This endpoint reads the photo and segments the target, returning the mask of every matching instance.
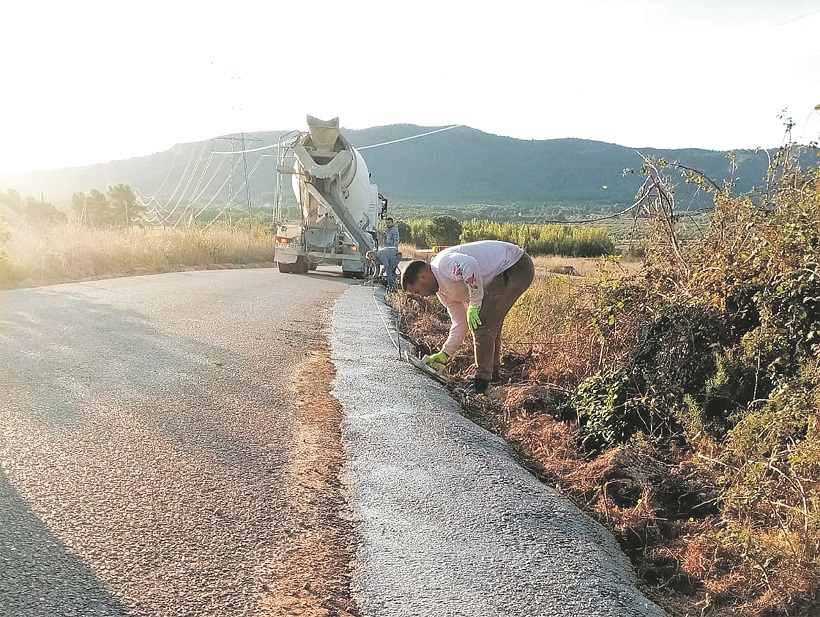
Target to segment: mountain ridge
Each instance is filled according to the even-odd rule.
[[[530,140],[494,135],[459,124],[454,128],[405,124],[393,124],[354,130],[342,128],[342,132],[353,146],[361,149],[373,181],[393,203],[432,205],[500,204],[547,205],[574,204],[613,206],[632,202],[642,179],[638,172],[645,156],[675,161],[704,172],[719,184],[733,177],[728,152],[693,148],[680,149],[636,148],[581,138]],[[262,131],[245,135],[245,161],[240,154],[222,155],[214,153],[240,149],[241,135],[216,137],[206,140],[176,144],[165,151],[93,165],[31,172],[0,173],[0,188],[13,188],[25,196],[42,196],[56,206],[67,205],[75,191],[103,190],[118,183],[129,184],[143,194],[161,201],[176,200],[199,203],[232,199],[244,202],[249,197],[256,205],[272,201],[276,180],[274,148],[280,137],[292,131]],[[736,150],[736,190],[746,191],[764,181],[770,154],[765,151]],[[679,183],[679,199],[692,199],[698,195],[693,186]],[[245,167],[249,173],[249,190],[242,186]]]

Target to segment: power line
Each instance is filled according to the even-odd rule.
[[[786,20],[773,25],[772,27],[777,27],[789,24],[803,19],[814,15],[820,13],[820,9],[818,9],[808,13]]]
[[[460,127],[464,125],[454,125],[442,128],[416,135],[398,139],[371,145],[359,147],[355,148],[358,150],[363,150],[392,144],[410,140],[450,130]]]
[[[243,153],[250,153],[279,147],[278,143],[273,145],[265,146],[257,148],[243,150],[227,151],[212,151],[212,154],[227,155]],[[260,139],[256,141],[261,141]]]

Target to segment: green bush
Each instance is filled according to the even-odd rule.
[[[779,612],[810,603],[820,592],[820,572],[816,556],[820,553],[820,169],[801,170],[785,158],[767,192],[733,198],[727,189],[714,188],[715,209],[709,229],[690,245],[679,243],[669,222],[674,218],[672,193],[654,176],[651,188],[660,205],[651,206],[653,235],[647,247],[646,276],[600,283],[594,321],[603,346],[600,371],[582,382],[567,398],[562,417],[578,419],[580,444],[592,455],[641,437],[672,452],[688,452],[715,480],[721,541],[744,571],[769,570],[764,583],[750,583],[744,594]]]

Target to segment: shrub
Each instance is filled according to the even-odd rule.
[[[674,216],[672,206],[647,208],[654,221],[654,234],[648,246],[646,276],[600,285],[594,319],[604,349],[600,371],[583,381],[568,398],[564,417],[577,417],[580,444],[592,456],[641,436],[672,451],[692,452],[708,476],[716,479],[719,533],[707,532],[701,539],[720,546],[720,553],[746,583],[728,584],[729,570],[717,567],[699,575],[715,601],[735,604],[742,615],[798,613],[820,596],[820,573],[816,560],[820,547],[820,374],[820,176],[817,168],[802,171],[786,159],[769,191],[731,198],[728,188],[714,187],[715,209],[709,230],[689,246],[679,243],[669,222]],[[673,196],[650,163],[645,171],[652,181],[648,198],[673,204]]]

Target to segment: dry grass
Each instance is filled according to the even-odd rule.
[[[10,238],[4,248],[7,257],[0,265],[0,287],[23,287],[118,276],[166,272],[192,268],[205,268],[271,263],[273,255],[272,238],[264,228],[240,228],[225,226],[214,226],[207,229],[152,228],[102,229],[82,227],[68,224],[46,228],[18,227],[11,230]]]
[[[591,326],[590,317],[591,291],[584,281],[565,276],[551,276],[544,273],[537,275],[531,286],[513,307],[504,323],[503,340],[506,363],[513,363],[516,356],[525,355],[528,359],[527,381],[552,383],[564,388],[572,387],[592,370],[588,360],[597,356],[598,343]]]
[[[543,274],[569,274],[585,277],[596,277],[606,273],[613,276],[619,276],[638,273],[642,267],[642,260],[624,257],[618,261],[600,258],[569,257],[557,256],[536,256],[532,258],[537,272]],[[405,259],[420,259],[429,262],[436,253],[430,249],[417,249],[414,245],[401,243],[399,249]]]
[[[600,276],[605,273],[612,276],[620,276],[638,273],[642,267],[642,261],[632,258],[623,258],[617,261],[600,258],[593,258],[550,256],[535,256],[533,260],[537,270],[555,274],[567,274],[590,278]]]
[[[430,261],[435,253],[429,249],[417,249],[414,245],[405,243],[399,243],[399,251],[402,255],[404,259],[414,260],[419,259],[426,261]]]

